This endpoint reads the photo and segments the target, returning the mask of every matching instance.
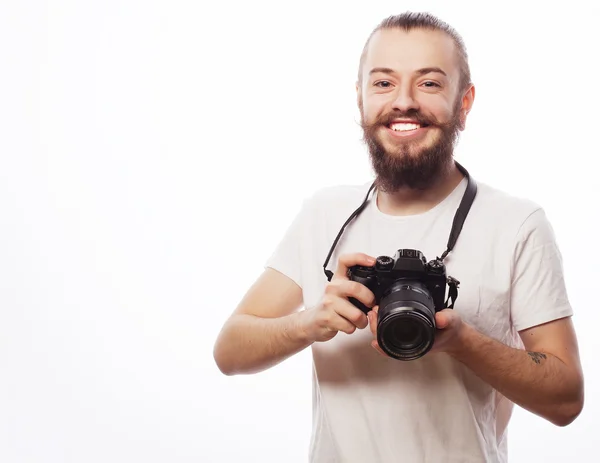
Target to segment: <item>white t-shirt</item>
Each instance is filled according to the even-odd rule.
[[[371,347],[372,334],[368,328],[350,334],[340,333],[330,341],[313,344],[313,428],[310,450],[310,463],[494,463],[507,461],[507,427],[514,405],[463,365],[445,353],[427,354],[418,360],[402,361],[382,356]],[[486,335],[513,347],[523,348],[517,331],[573,314],[564,284],[561,256],[551,227],[542,209],[530,201],[516,198],[478,182],[478,191],[454,250],[445,259],[447,274],[461,281],[455,308],[465,321]],[[328,252],[342,225],[363,200],[368,190],[367,185],[324,188],[305,201],[300,212],[266,264],[286,275],[302,288],[305,308],[312,308],[320,302],[328,282],[322,267]],[[346,229],[328,266],[334,272],[340,254],[362,252],[374,257],[393,254],[400,248],[419,249],[428,261],[442,254],[446,247],[454,216],[467,184],[464,179],[448,197],[430,211],[410,216],[389,216],[377,209],[375,192],[364,210]]]

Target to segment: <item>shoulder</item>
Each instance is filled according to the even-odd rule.
[[[491,214],[496,214],[500,212],[505,212],[511,216],[526,217],[538,210],[541,209],[541,205],[531,199],[514,195],[504,190],[492,186],[486,183],[478,182],[477,200],[481,202],[481,206],[487,208]]]
[[[505,231],[509,229],[517,233],[527,224],[533,223],[545,218],[543,207],[538,203],[528,198],[517,196],[505,191],[482,182],[477,182],[477,193],[472,208],[473,215],[482,222]]]

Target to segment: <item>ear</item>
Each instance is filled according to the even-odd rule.
[[[471,110],[474,102],[475,94],[475,86],[471,85],[466,91],[463,95],[461,104],[460,115],[461,126],[460,129],[463,130],[466,128],[466,122],[467,116]]]
[[[360,109],[362,105],[362,90],[361,86],[359,82],[356,82],[355,86],[357,94],[357,104]]]

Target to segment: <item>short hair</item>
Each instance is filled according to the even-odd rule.
[[[459,91],[464,91],[472,84],[467,52],[465,44],[462,38],[455,29],[445,22],[430,13],[422,12],[405,12],[405,13],[388,17],[381,22],[371,33],[365,44],[361,54],[358,72],[358,83],[362,82],[362,70],[366,56],[369,43],[374,34],[380,30],[385,29],[401,29],[407,32],[414,29],[423,29],[443,32],[453,39],[458,53],[460,78],[459,83]]]

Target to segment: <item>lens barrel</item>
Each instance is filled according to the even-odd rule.
[[[433,299],[426,286],[419,281],[399,280],[391,285],[388,291],[382,297],[378,314],[377,336],[379,345],[384,352],[391,357],[406,361],[418,359],[427,353],[433,345],[436,327],[435,322],[435,308]]]

